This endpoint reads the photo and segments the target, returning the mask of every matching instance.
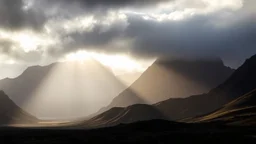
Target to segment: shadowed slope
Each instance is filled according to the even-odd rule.
[[[206,94],[196,95],[186,98],[175,99],[171,99],[155,104],[158,109],[166,115],[170,116],[170,118],[174,120],[181,119],[189,117],[199,116],[214,111],[234,99],[251,91],[256,88],[256,55],[249,59],[240,67],[222,84],[208,93]]]
[[[3,91],[0,91],[0,125],[13,124],[34,124],[39,121],[38,120],[38,119],[33,116],[32,116],[24,111],[14,103],[9,98]]]
[[[200,117],[189,119],[187,119],[187,122],[208,122],[219,121],[231,124],[248,125],[252,126],[252,125],[256,126],[256,89],[253,91],[238,98],[223,106],[223,107],[216,111],[210,114]]]
[[[132,115],[134,119],[138,120],[136,121],[142,120],[147,117],[147,115],[154,115],[154,111],[158,111],[163,117],[159,116],[158,118],[154,116],[154,119],[163,119],[178,120],[190,117],[200,116],[214,111],[223,106],[223,105],[240,96],[244,93],[244,94],[251,91],[253,87],[256,88],[256,56],[249,59],[236,71],[234,73],[228,80],[216,88],[210,91],[209,93],[205,94],[191,96],[187,98],[174,98],[164,101],[155,104],[151,106],[144,105],[144,108],[148,107],[152,107],[152,109],[148,109],[147,113],[145,113],[135,110],[134,105],[127,107],[133,110],[136,114]],[[120,113],[123,112],[123,108],[114,108],[104,113],[103,113],[94,119],[93,118],[91,123],[95,122],[99,118],[103,118],[99,120],[108,121],[108,120],[112,121],[112,118],[119,117]],[[241,82],[243,81],[248,81],[248,84]],[[128,119],[131,117],[126,117],[124,118]],[[137,116],[135,119],[133,116]],[[108,116],[111,115],[111,118]]]
[[[163,119],[167,120],[168,118],[166,117],[159,111],[154,107],[149,105],[140,104],[136,104],[125,108],[116,107],[109,110],[87,121],[81,123],[82,126],[89,127],[94,127],[92,128],[101,127],[112,126],[117,125],[123,123],[131,123],[139,121],[143,121],[155,119]]]
[[[174,97],[185,97],[190,95],[204,93],[215,87],[227,79],[231,74],[233,70],[229,68],[224,66],[221,60],[197,60],[195,61],[177,60],[170,61],[166,60],[158,60],[144,72],[139,79],[135,81],[132,85],[115,98],[114,99],[111,104],[106,107],[103,111],[111,108],[112,107],[125,107],[134,104],[144,104],[138,97],[142,98],[147,104],[150,104],[165,100]]]
[[[0,80],[0,89],[4,90],[12,100],[20,106],[21,106],[29,99],[30,99],[32,94],[35,89],[39,87],[41,83],[47,76],[51,71],[51,69],[56,65],[52,64],[51,65],[45,66],[44,67],[38,66],[32,66],[26,69],[21,75],[16,78],[10,79],[11,78],[6,78],[2,80]]]

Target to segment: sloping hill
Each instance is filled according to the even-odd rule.
[[[13,124],[13,123],[18,124],[34,124],[38,122],[38,119],[24,111],[19,107],[10,99],[9,98],[3,91],[0,91],[0,125]]]
[[[255,125],[256,127],[256,89],[246,94],[245,95],[238,98],[223,106],[223,107],[216,111],[210,114],[200,117],[190,119],[187,119],[187,121],[192,122],[209,122],[218,121],[231,124],[248,125]]]

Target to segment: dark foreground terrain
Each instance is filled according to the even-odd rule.
[[[226,126],[219,124],[185,124],[172,122],[161,120],[154,120],[152,121],[148,121],[131,124],[122,124],[115,127],[89,130],[68,128],[18,128],[2,127],[0,130],[0,143],[3,144],[9,143],[28,144],[57,144],[61,143],[68,144],[93,143],[104,143],[108,144],[115,143],[182,143],[218,143],[216,142],[227,143],[235,142],[238,143],[256,143],[256,131],[255,127],[244,127]]]

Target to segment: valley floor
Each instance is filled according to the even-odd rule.
[[[104,143],[108,144],[119,143],[177,143],[215,143],[219,142],[224,143],[229,143],[233,142],[240,143],[255,143],[256,141],[255,135],[256,135],[256,127],[237,127],[225,126],[218,124],[188,124],[176,123],[167,121],[159,120],[154,120],[152,121],[140,122],[132,124],[125,124],[119,125],[115,127],[96,129],[89,130],[68,128],[63,127],[61,128],[38,128],[34,127],[26,128],[4,127],[0,128],[0,143],[6,144],[10,143],[27,144],[64,144],[97,143]]]

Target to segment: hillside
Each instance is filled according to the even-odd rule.
[[[113,107],[124,107],[135,104],[151,104],[171,98],[182,98],[197,94],[205,93],[214,88],[225,81],[233,72],[231,68],[224,66],[223,62],[219,59],[215,59],[211,60],[196,60],[192,61],[182,60],[171,60],[173,61],[165,60],[158,60],[151,66],[128,88],[119,95],[113,99],[113,101],[107,107],[102,108],[100,112],[107,110]]]
[[[195,118],[187,119],[187,122],[210,122],[219,121],[230,124],[243,125],[248,125],[250,126],[255,125],[256,127],[256,89],[236,99],[225,105],[221,108],[210,114],[203,116]]]
[[[256,55],[249,59],[240,67],[224,82],[217,87],[211,90],[209,93],[191,96],[187,98],[172,98],[152,105],[144,106],[144,108],[148,107],[148,111],[145,113],[136,110],[135,107],[136,105],[129,106],[129,111],[135,112],[130,117],[126,117],[126,119],[132,118],[138,121],[142,120],[148,116],[146,115],[154,115],[155,111],[159,112],[165,117],[158,117],[159,119],[178,120],[185,119],[185,118],[201,116],[212,112],[220,108],[224,105],[237,98],[251,91],[256,88]],[[123,112],[125,108],[118,108],[118,113],[113,113],[114,108],[99,115],[102,119],[98,120],[104,122],[109,120],[112,121],[112,117],[119,117],[119,111]],[[118,123],[122,123],[123,119],[122,121],[118,120],[115,120],[115,124]],[[109,117],[109,113],[111,113],[111,119]],[[91,121],[97,120],[93,118]],[[154,119],[158,119],[155,116]]]
[[[34,124],[38,122],[38,119],[35,117],[31,115],[24,111],[19,107],[10,99],[9,98],[3,91],[0,91],[0,125],[13,124]]]

